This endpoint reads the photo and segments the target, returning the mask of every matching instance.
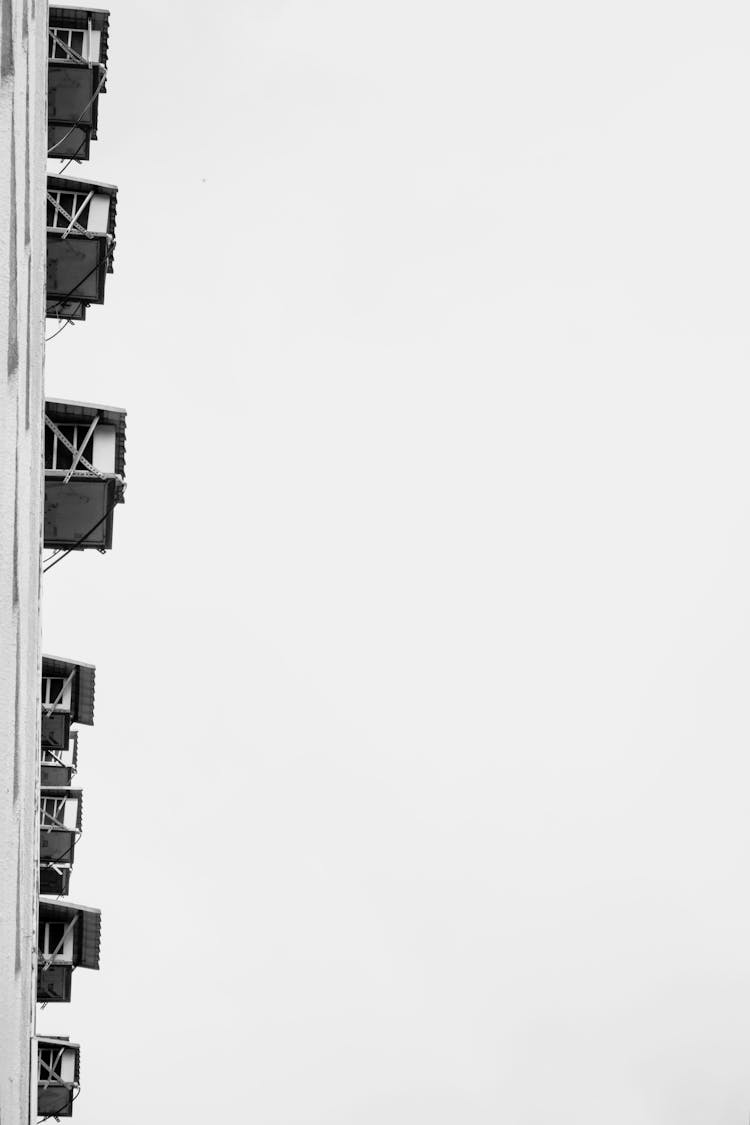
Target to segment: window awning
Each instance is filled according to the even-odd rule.
[[[73,7],[49,6],[49,27],[56,27],[71,28],[77,30],[88,30],[90,19],[92,29],[101,32],[100,65],[107,66],[108,52],[109,11],[105,9]],[[101,88],[103,93],[106,89],[106,85]]]
[[[73,681],[73,686],[71,716],[73,721],[87,725],[94,725],[95,666],[55,656],[43,655],[42,676],[60,676],[67,677],[73,669],[78,672]]]
[[[98,971],[100,959],[101,910],[41,896],[39,902],[39,922],[58,921],[67,924],[76,918],[74,945],[74,958],[76,965]]]

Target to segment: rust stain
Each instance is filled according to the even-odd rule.
[[[18,975],[21,971],[23,966],[22,961],[21,907],[22,878],[21,863],[21,849],[22,845],[21,830],[21,826],[19,822],[18,831],[17,859],[16,896],[15,957],[15,974]]]
[[[25,238],[25,246],[28,247],[30,240],[30,168],[31,160],[30,137],[30,69],[26,86],[26,107],[25,130],[25,169],[24,192],[24,204],[25,222],[24,226]]]
[[[28,432],[30,425],[30,409],[31,375],[32,358],[31,353],[31,331],[32,309],[32,273],[31,252],[29,251],[27,258],[27,304],[26,327],[26,375],[25,398],[25,427]]]
[[[17,609],[19,602],[19,573],[20,569],[19,562],[19,536],[20,498],[19,493],[20,479],[19,446],[20,438],[19,411],[17,405],[16,416],[16,439],[15,462],[14,503],[13,526],[13,558],[12,589],[13,607]]]
[[[13,0],[0,0],[0,80],[12,77],[15,72],[13,48]]]
[[[17,209],[16,172],[15,118],[15,104],[11,113],[10,192],[9,284],[7,364],[9,380],[17,373],[18,363],[18,325],[17,321],[18,305]]]
[[[19,661],[21,650],[21,629],[20,614],[16,610],[16,660],[15,683],[15,718],[14,741],[14,768],[13,801],[15,807],[20,791],[20,779],[22,755],[21,735],[22,719],[22,706]]]

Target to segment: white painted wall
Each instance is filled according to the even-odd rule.
[[[107,233],[108,229],[109,217],[111,201],[108,195],[100,193],[96,193],[91,200],[86,228],[90,231],[94,231],[103,233]]]
[[[0,1119],[4,1125],[19,1125],[36,1119],[36,1090],[30,1083],[30,1042],[35,1020],[35,958],[37,883],[37,761],[40,669],[40,579],[42,488],[42,426],[44,341],[43,297],[44,269],[44,194],[46,163],[46,5],[39,0],[0,0],[0,529],[0,840]]]
[[[79,799],[77,797],[66,800],[63,822],[66,828],[71,830],[75,830],[78,822],[78,813]]]
[[[67,1048],[63,1054],[60,1068],[62,1077],[65,1082],[73,1082],[75,1078],[75,1051],[71,1048]]]
[[[98,424],[93,436],[93,455],[92,462],[99,471],[109,473],[114,473],[115,469],[116,441],[116,432],[114,426]],[[87,456],[91,455],[87,451]]]

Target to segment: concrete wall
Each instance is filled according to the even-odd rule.
[[[40,0],[0,0],[0,1123],[14,1125],[36,1120],[35,1090],[30,1090],[31,1037],[35,1019],[35,930],[37,887],[37,836],[40,651],[40,583],[42,492],[42,434],[44,335],[43,303],[45,248],[44,194],[46,169],[46,41],[47,5]]]

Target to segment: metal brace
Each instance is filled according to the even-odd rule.
[[[74,461],[63,482],[67,484],[72,475],[80,474],[81,470],[76,470],[76,465],[80,463],[84,468],[87,474],[92,474],[102,480],[106,479],[106,474],[100,471],[82,455],[84,449],[99,419],[97,415],[90,427],[79,450],[72,444],[53,421],[45,414],[45,423],[63,445],[73,455]]]

